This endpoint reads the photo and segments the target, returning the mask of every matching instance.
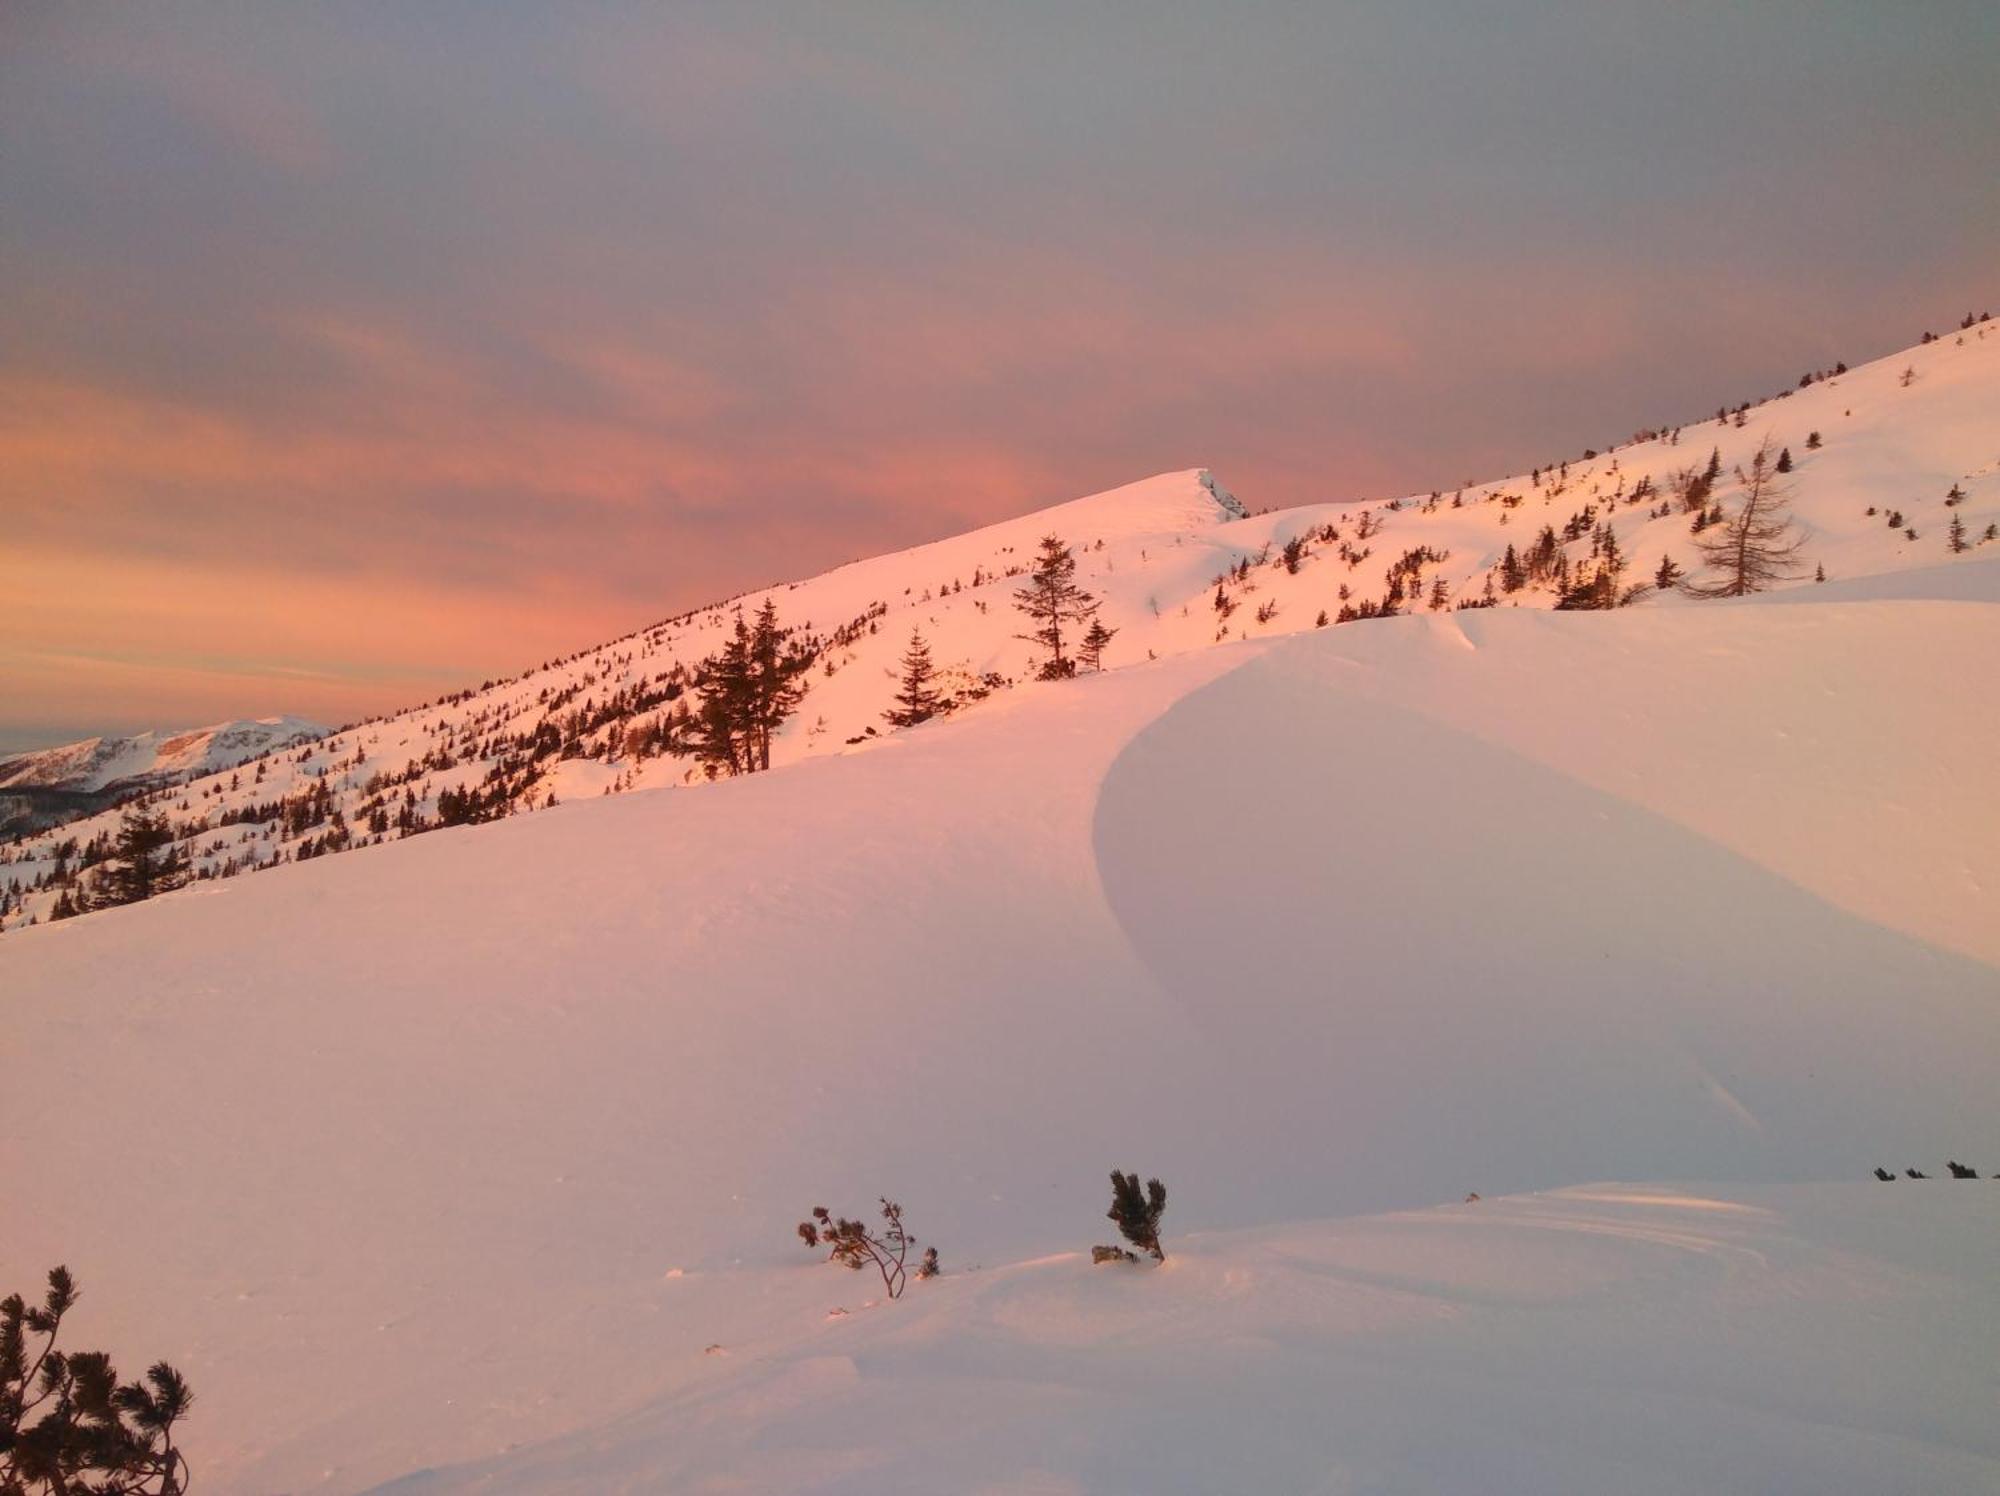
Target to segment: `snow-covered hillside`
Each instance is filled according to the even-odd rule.
[[[178,781],[232,768],[254,757],[322,737],[328,729],[299,717],[275,716],[167,733],[150,731],[129,737],[94,738],[0,760],[0,790],[30,787],[88,791],[153,782]]]
[[[99,737],[0,759],[0,831],[20,830],[45,817],[73,818],[76,813],[143,790],[163,788],[235,768],[245,762],[324,737],[330,729],[298,717],[286,715],[229,722],[175,732],[150,731],[127,737]]]
[[[1523,555],[1550,528],[1559,568],[1587,567],[1609,525],[1633,586],[1644,587],[1664,559],[1697,570],[1695,518],[1736,503],[1735,471],[1766,438],[1788,453],[1795,512],[1806,536],[1797,586],[1823,571],[1831,587],[1911,569],[1966,565],[2000,552],[2000,323],[1981,322],[1855,370],[1817,375],[1782,396],[1496,482],[1384,502],[1347,501],[1251,515],[1204,471],[1175,473],[697,611],[518,677],[288,749],[155,797],[202,876],[223,876],[371,844],[439,826],[445,792],[477,791],[491,814],[699,779],[685,759],[660,754],[659,727],[682,698],[691,670],[722,643],[738,606],[754,611],[768,597],[817,650],[809,694],[774,746],[775,765],[838,753],[888,731],[883,718],[912,629],[923,631],[950,687],[983,710],[1032,675],[1035,651],[1011,599],[1042,535],[1057,534],[1076,550],[1079,581],[1101,599],[1103,620],[1118,632],[1103,655],[1108,668],[1306,630],[1392,599],[1401,611],[1446,611],[1491,602],[1502,610],[1551,607],[1557,583],[1547,575],[1509,592],[1502,566],[1510,546]],[[0,929],[48,918],[67,880],[104,851],[118,816],[104,813],[22,841],[0,854]],[[1720,474],[1708,509],[1676,498],[1713,461]],[[1638,598],[1638,606],[1710,607],[1670,592]]]
[[[1991,1417],[2000,1185],[1868,1178],[1873,1166],[2000,1169],[2000,816],[1990,752],[2000,733],[2000,557],[1961,563],[1753,601],[1569,615],[1499,607],[1251,639],[998,695],[976,712],[707,789],[604,797],[218,882],[0,940],[0,1169],[14,1206],[0,1242],[0,1284],[66,1260],[86,1285],[80,1337],[182,1365],[202,1399],[187,1445],[211,1492],[360,1490],[918,1492],[1981,1490],[2000,1485],[2000,1426]],[[893,1305],[800,1247],[792,1226],[816,1202],[855,1212],[887,1192],[947,1269]],[[1089,1267],[1113,1166],[1160,1174],[1171,1188],[1165,1268]],[[1167,531],[1197,596],[1230,544]]]

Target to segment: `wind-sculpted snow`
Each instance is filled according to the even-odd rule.
[[[1739,471],[1766,440],[1781,452],[1805,550],[1782,588],[1847,597],[1986,595],[2000,540],[2000,323],[1978,325],[1698,422],[1646,433],[1507,478],[1379,501],[1355,496],[1253,515],[1204,469],[1177,471],[696,610],[601,645],[205,778],[155,798],[199,876],[225,878],[412,835],[468,815],[497,818],[638,788],[702,785],[699,768],[669,751],[695,672],[723,641],[738,606],[753,613],[768,600],[816,655],[806,699],[770,745],[776,767],[829,756],[883,732],[912,632],[926,637],[947,696],[978,713],[1037,676],[1039,661],[1012,598],[1042,536],[1061,537],[1113,635],[1102,656],[1107,669],[1314,630],[1385,607],[1445,617],[1551,609],[1565,577],[1592,571],[1609,536],[1626,564],[1615,591],[1642,610],[1725,607],[1650,588],[1663,560],[1695,573],[1709,522],[1741,505]],[[49,918],[117,828],[117,815],[101,812],[0,851],[0,929]],[[1509,574],[1546,531],[1547,572]],[[1714,465],[1715,482],[1705,501],[1690,498],[1689,480]],[[96,805],[66,801],[49,813],[73,816]]]
[[[2000,1293],[1987,1261],[2000,1218],[2000,1190],[1883,1191],[1857,1184],[1722,1190],[1591,1189],[1181,1240],[1163,1270],[1092,1269],[1078,1253],[934,1282],[895,1304],[822,1320],[812,1291],[837,1269],[790,1275],[760,1309],[774,1328],[712,1362],[701,1386],[613,1423],[478,1464],[394,1482],[382,1496],[752,1492],[767,1496],[928,1496],[952,1491],[1037,1496],[1391,1492],[1417,1496],[1700,1496],[1718,1492],[1888,1492],[1958,1496],[2000,1483],[2000,1436],[1991,1417],[1989,1350],[2000,1333]]]
[[[2000,982],[1989,959],[1999,825],[1980,747],[1995,739],[1991,693],[1944,687],[1992,658],[2000,610],[1921,601],[1399,620],[1230,647],[1005,695],[975,714],[713,789],[601,798],[193,889],[0,940],[0,1173],[17,1203],[0,1235],[0,1286],[66,1260],[87,1286],[90,1336],[126,1358],[172,1357],[203,1399],[188,1444],[210,1492],[353,1491],[424,1468],[518,1455],[481,1475],[496,1490],[757,1490],[1695,1490],[1732,1450],[1756,1489],[1817,1489],[1843,1456],[1916,1492],[1990,1484],[1993,1430],[1966,1412],[1968,1364],[1992,1344],[1992,1282],[1964,1264],[1995,1223],[1938,1180],[1789,1197],[1779,1183],[1959,1158],[2000,1166]],[[1643,1175],[1754,1183],[1747,1237],[1727,1212],[1590,1203],[1563,1229],[1372,1223],[1310,1228],[1325,1217]],[[811,1260],[791,1231],[809,1205],[859,1210],[889,1192],[948,1270],[892,1307],[866,1308],[867,1282]],[[1170,1265],[1159,1274],[1020,1262],[1104,1240],[1105,1172],[1120,1166],[1167,1179]]]
[[[1245,1216],[1296,1188],[1343,1211],[1606,1178],[1838,1178],[1869,1154],[1929,1156],[1970,1119],[2000,1120],[1988,1097],[2000,1026],[2000,971],[1849,914],[1718,842],[1644,807],[1723,799],[1725,776],[1761,786],[1732,829],[1753,853],[1780,837],[1817,780],[1842,776],[1842,753],[1818,735],[1846,737],[1847,801],[1863,823],[1872,792],[1907,808],[1874,855],[1884,893],[1941,882],[1928,831],[1986,859],[1948,806],[1938,829],[1907,809],[1913,754],[1884,753],[1866,726],[1789,687],[1806,662],[1785,638],[1790,613],[1742,620],[1735,636],[1750,663],[1725,735],[1692,713],[1656,720],[1632,699],[1660,694],[1684,704],[1697,676],[1720,676],[1705,658],[1706,618],[1635,635],[1613,619],[1579,631],[1528,617],[1481,621],[1475,656],[1418,625],[1400,630],[1397,649],[1337,650],[1314,638],[1279,646],[1184,700],[1136,739],[1108,776],[1097,819],[1099,864],[1107,898],[1166,1002],[1200,1028],[1209,1083],[1175,1095],[1175,1112],[1215,1142],[1194,1167]],[[1541,737],[1495,716],[1480,735],[1437,719],[1469,717],[1473,705],[1419,661],[1435,651],[1459,659],[1528,718],[1563,712],[1568,683],[1586,679],[1593,725],[1575,721],[1552,758],[1588,761],[1599,783],[1645,763],[1641,786],[1614,794],[1504,745]],[[1857,648],[1841,661],[1848,689],[1892,716],[1920,694]],[[1623,632],[1602,655],[1627,669],[1551,669],[1575,641],[1548,634]],[[1800,736],[1810,736],[1818,774],[1791,774]],[[1971,652],[2000,647],[2000,627],[1966,640]],[[1267,1146],[1304,1123],[1296,1148]]]

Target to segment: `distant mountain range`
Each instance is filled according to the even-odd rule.
[[[327,736],[329,728],[296,716],[282,715],[169,732],[151,731],[124,737],[97,737],[0,759],[0,835],[32,831],[99,810],[131,795],[226,771],[250,760]]]

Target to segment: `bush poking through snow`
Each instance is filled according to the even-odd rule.
[[[1161,1261],[1165,1260],[1165,1253],[1159,1239],[1159,1224],[1166,1204],[1166,1189],[1157,1177],[1148,1181],[1142,1191],[1137,1173],[1128,1175],[1115,1170],[1110,1175],[1114,1197],[1107,1217],[1116,1223],[1127,1241]]]
[[[56,1346],[61,1322],[79,1295],[65,1267],[51,1269],[43,1305],[30,1309],[19,1294],[0,1302],[0,1491],[9,1496],[59,1496],[71,1492],[113,1493],[117,1496],[179,1496],[188,1489],[189,1465],[173,1443],[173,1427],[187,1412],[193,1398],[180,1374],[164,1361],[153,1364],[144,1381],[119,1385],[111,1359],[101,1352],[59,1351]]]
[[[908,1250],[916,1241],[904,1228],[901,1205],[883,1198],[879,1201],[884,1226],[878,1233],[861,1221],[833,1217],[826,1207],[813,1207],[810,1220],[798,1223],[798,1234],[808,1248],[829,1247],[829,1258],[857,1271],[872,1265],[878,1270],[890,1298],[899,1298],[907,1282],[906,1261]],[[933,1277],[939,1272],[935,1247],[926,1249],[918,1269],[918,1277]]]

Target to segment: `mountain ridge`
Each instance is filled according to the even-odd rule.
[[[1808,543],[1798,587],[1820,570],[1833,582],[1987,557],[2000,516],[2000,453],[1989,412],[2000,405],[2000,331],[1981,322],[1855,368],[1811,373],[1781,395],[1507,479],[1402,499],[1309,505],[1252,514],[1203,467],[1179,470],[688,612],[510,678],[346,728],[151,797],[176,825],[197,876],[224,876],[434,827],[449,818],[444,796],[478,797],[482,819],[590,795],[698,782],[700,771],[660,752],[662,727],[736,613],[770,603],[815,646],[807,698],[773,745],[774,768],[880,740],[901,654],[913,629],[925,633],[949,688],[969,705],[1029,681],[1035,664],[1011,595],[1043,533],[1068,542],[1114,636],[1103,655],[1108,669],[1237,640],[1297,632],[1400,597],[1402,610],[1554,606],[1555,584],[1533,577],[1518,593],[1495,590],[1507,547],[1521,554],[1547,525],[1561,566],[1589,566],[1607,525],[1640,585],[1664,556],[1693,571],[1699,555],[1676,488],[1708,461],[1720,470],[1714,504],[1734,502],[1736,469],[1766,437],[1783,448]],[[117,820],[100,812],[0,851],[0,931],[49,916],[67,879],[106,850]],[[1948,550],[1952,521],[1963,527],[1965,553]],[[1641,605],[1697,605],[1667,593]]]

